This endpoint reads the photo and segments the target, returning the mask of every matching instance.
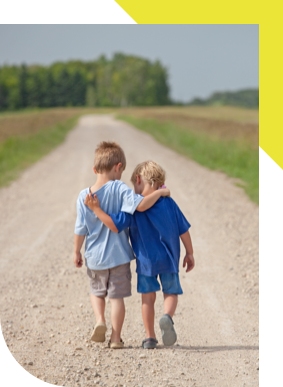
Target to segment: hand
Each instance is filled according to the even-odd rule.
[[[95,209],[100,208],[99,201],[96,195],[94,195],[94,198],[90,193],[88,194],[87,194],[85,199],[84,204],[90,208],[91,210],[95,212]]]
[[[83,262],[82,256],[80,252],[75,252],[73,257],[73,261],[76,267],[80,268],[81,266],[82,268]]]
[[[191,271],[194,267],[195,266],[195,262],[193,254],[186,254],[185,258],[184,256],[183,265],[184,269],[185,268],[187,264],[186,272],[187,272]]]
[[[170,197],[170,193],[171,194],[169,189],[167,188],[160,188],[158,191],[160,192],[161,196],[166,197]]]

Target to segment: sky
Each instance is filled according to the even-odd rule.
[[[188,102],[196,97],[206,98],[216,91],[234,91],[246,88],[259,88],[259,30],[258,25],[110,25],[16,25],[2,25],[0,27],[0,66],[25,63],[34,64],[48,65],[57,61],[79,60],[88,61],[94,60],[103,55],[110,59],[116,52],[143,57],[151,61],[159,60],[168,69],[170,92],[171,97],[176,101]]]

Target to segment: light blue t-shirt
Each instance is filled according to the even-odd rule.
[[[89,187],[80,192],[77,202],[77,216],[75,228],[75,235],[86,235],[85,244],[85,256],[86,266],[93,270],[103,270],[118,266],[129,262],[135,258],[131,247],[129,243],[129,234],[127,229],[118,234],[113,232],[104,225],[97,217],[84,203],[86,196],[89,192]],[[143,199],[143,196],[137,194],[124,183],[119,180],[111,180],[95,192],[100,203],[101,209],[106,213],[118,214],[121,211],[133,214],[136,208]]]

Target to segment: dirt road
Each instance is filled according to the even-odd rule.
[[[110,116],[86,116],[81,118],[78,127],[70,133],[65,143],[26,171],[9,187],[0,190],[1,236],[0,269],[1,273],[0,294],[0,312],[2,329],[6,342],[15,358],[28,372],[49,383],[67,386],[92,386],[96,384],[103,386],[258,386],[258,209],[232,181],[223,174],[210,171],[164,147],[147,135]],[[108,350],[106,344],[96,344],[88,341],[95,321],[90,303],[86,268],[76,269],[72,261],[73,235],[76,212],[76,199],[80,190],[94,183],[92,168],[94,149],[101,140],[116,140],[122,145],[127,158],[127,167],[121,179],[130,185],[130,174],[136,164],[151,158],[162,165],[168,174],[166,184],[170,189],[172,195],[192,225],[191,232],[195,252],[196,268],[188,274],[179,269],[184,295],[179,297],[179,303],[174,321],[178,337],[177,345],[164,349],[158,327],[158,321],[162,314],[162,295],[158,294],[156,306],[156,327],[159,344],[157,350],[147,351],[140,348],[144,333],[140,310],[141,302],[136,290],[136,278],[133,274],[133,296],[126,300],[126,318],[122,334],[126,346],[125,350]],[[107,308],[107,321],[110,329],[109,302]],[[132,263],[133,273],[136,266]]]

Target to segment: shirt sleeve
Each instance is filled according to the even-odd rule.
[[[188,231],[188,230],[191,226],[190,224],[185,217],[176,203],[174,201],[175,206],[175,210],[177,221],[179,231],[179,235],[181,235]]]
[[[77,216],[75,226],[75,231],[74,231],[76,235],[86,235],[88,230],[87,229],[85,219],[85,215],[84,210],[81,205],[80,196],[77,200]]]
[[[129,228],[131,225],[132,217],[133,217],[132,215],[125,212],[121,212],[117,214],[110,214],[110,216],[115,225],[118,230],[119,233],[125,229]]]
[[[121,191],[121,195],[122,203],[121,211],[131,214],[133,214],[135,211],[140,202],[145,198],[141,195],[137,194],[124,183],[120,186]]]

